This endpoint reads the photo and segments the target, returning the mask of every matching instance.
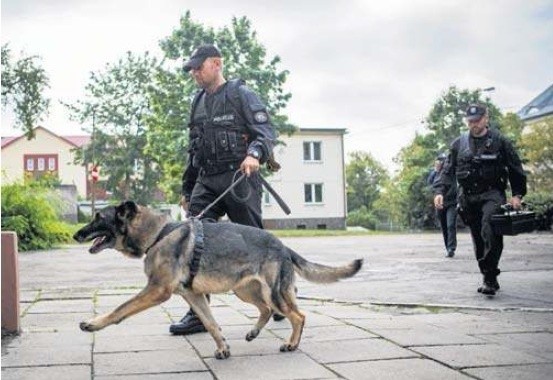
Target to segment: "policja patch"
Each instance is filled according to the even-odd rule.
[[[254,114],[254,118],[257,123],[266,123],[268,120],[268,116],[266,112],[262,111],[259,111]]]

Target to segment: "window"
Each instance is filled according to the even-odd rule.
[[[38,164],[37,167],[38,171],[44,171],[45,169],[45,161],[44,157],[39,157],[37,160]]]
[[[304,195],[305,203],[322,203],[323,201],[323,185],[321,184],[305,184],[304,187]]]
[[[37,179],[41,177],[46,174],[53,174],[57,177],[58,165],[58,154],[30,154],[28,155],[24,155],[24,170],[27,176]]]
[[[263,204],[266,205],[271,205],[272,203],[272,198],[269,192],[264,189],[263,190]]]
[[[304,161],[320,161],[322,160],[321,149],[321,142],[315,142],[312,141],[308,142],[304,142],[303,145],[303,157]]]

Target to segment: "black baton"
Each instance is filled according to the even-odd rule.
[[[288,206],[284,201],[261,175],[259,175],[262,184],[267,190],[275,199],[286,215],[288,215],[292,212]]]

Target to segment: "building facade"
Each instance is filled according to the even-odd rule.
[[[276,146],[274,150],[275,158],[281,165],[280,171],[266,178],[269,183],[288,205],[291,210],[291,215],[286,215],[268,192],[264,191],[263,202],[263,218],[265,227],[271,229],[344,229],[346,225],[347,207],[346,198],[344,150],[343,138],[346,130],[321,128],[312,129],[301,128],[291,136],[279,136],[285,144]]]
[[[85,198],[87,193],[87,172],[84,166],[74,164],[75,151],[90,142],[90,136],[60,136],[42,127],[36,127],[35,132],[35,137],[29,141],[24,135],[17,137],[2,137],[1,152],[2,183],[11,183],[17,181],[21,181],[26,177],[37,178],[48,175],[58,179],[62,185],[71,185],[75,186],[78,196]]]

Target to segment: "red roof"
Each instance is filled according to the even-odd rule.
[[[41,129],[52,135],[57,137],[76,147],[81,147],[89,143],[91,139],[90,135],[75,135],[67,136],[59,135],[43,127],[40,126],[35,129]],[[2,137],[1,142],[1,147],[3,148],[22,138],[25,138],[25,135],[14,137]]]

